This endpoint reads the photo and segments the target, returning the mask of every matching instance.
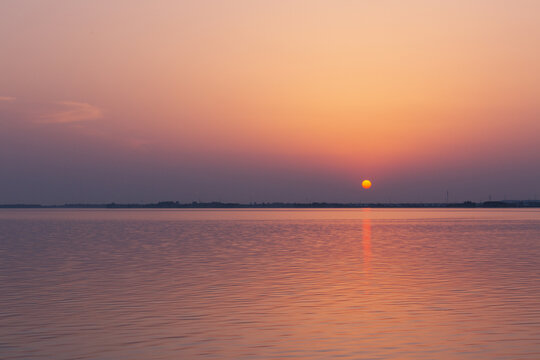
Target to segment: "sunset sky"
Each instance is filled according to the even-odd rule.
[[[444,201],[448,189],[451,201],[502,199],[540,199],[540,0],[401,1],[334,1],[84,0],[1,0],[0,5],[0,203],[36,203],[192,201],[326,201],[353,202]],[[360,185],[366,177],[374,184],[368,191]]]

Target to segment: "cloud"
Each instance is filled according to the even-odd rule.
[[[16,98],[14,97],[4,96],[0,96],[0,102],[12,102],[16,100]]]
[[[55,103],[62,107],[61,109],[45,115],[41,118],[47,123],[71,123],[92,120],[103,118],[102,110],[87,103],[68,101],[63,101]]]

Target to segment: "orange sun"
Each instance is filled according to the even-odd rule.
[[[364,180],[362,183],[362,187],[365,189],[369,189],[372,185],[371,181],[369,180]]]

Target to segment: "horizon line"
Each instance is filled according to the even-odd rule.
[[[160,209],[193,209],[200,208],[213,209],[255,208],[461,208],[479,208],[540,207],[540,200],[494,200],[478,202],[469,201],[457,202],[354,202],[347,203],[339,202],[251,202],[247,203],[237,202],[225,202],[217,201],[203,202],[195,201],[184,203],[177,201],[164,201],[149,203],[118,203],[114,202],[104,203],[70,203],[46,205],[40,204],[22,203],[0,204],[0,209],[31,209],[78,208],[85,209],[134,209],[138,208],[149,209],[155,208]]]

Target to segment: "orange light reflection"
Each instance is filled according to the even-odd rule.
[[[366,274],[370,272],[371,268],[371,259],[372,255],[371,242],[371,218],[364,218],[362,224],[362,231],[363,237],[362,235],[363,255],[363,269]]]

